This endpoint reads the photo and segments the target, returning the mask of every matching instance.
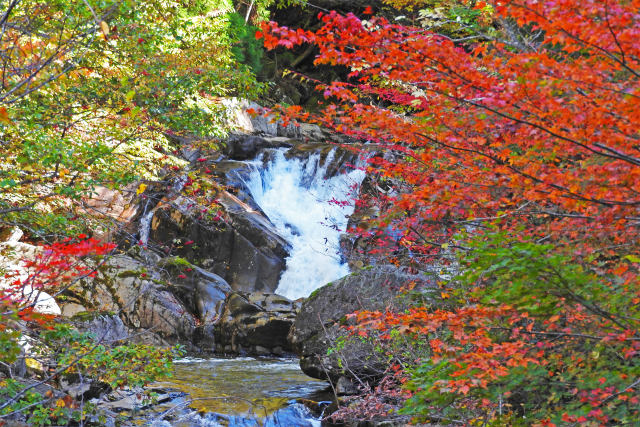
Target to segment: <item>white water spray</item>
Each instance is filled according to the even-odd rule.
[[[292,249],[287,262],[287,267],[281,278],[276,292],[291,299],[306,297],[314,290],[349,273],[348,266],[341,262],[339,251],[339,237],[346,229],[348,218],[354,211],[354,198],[365,175],[364,171],[356,169],[324,180],[326,170],[335,152],[330,153],[324,163],[320,165],[320,154],[314,154],[305,160],[285,158],[283,150],[277,150],[266,168],[256,168],[250,175],[247,185],[254,199],[274,224],[281,235],[291,243]]]

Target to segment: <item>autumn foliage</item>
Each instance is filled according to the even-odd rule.
[[[438,34],[436,29],[405,25],[369,15],[321,14],[322,27],[315,31],[285,28],[274,22],[265,23],[258,35],[269,49],[314,43],[318,53],[314,63],[347,67],[348,75],[344,81],[316,82],[326,101],[317,114],[294,107],[276,107],[285,116],[322,125],[372,144],[379,153],[371,158],[369,173],[391,190],[361,197],[360,203],[377,209],[378,215],[354,231],[378,243],[374,250],[418,269],[435,260],[461,273],[442,287],[443,309],[421,306],[407,313],[358,313],[359,324],[377,338],[389,343],[400,334],[413,338],[423,357],[409,361],[407,388],[415,394],[404,410],[418,416],[472,423],[485,421],[547,425],[568,423],[623,424],[638,419],[640,381],[640,301],[638,227],[640,160],[638,125],[640,121],[640,2],[635,0],[585,1],[516,0],[496,2],[460,2],[470,16],[483,16],[476,24],[463,27],[466,37]]]
[[[0,329],[4,323],[2,317],[15,310],[21,319],[30,320],[36,311],[37,302],[43,292],[56,294],[60,293],[80,279],[95,276],[96,269],[85,262],[84,258],[106,255],[112,252],[116,245],[112,243],[104,243],[84,235],[80,235],[76,238],[68,238],[61,242],[40,246],[34,259],[23,260],[24,271],[29,273],[24,277],[18,272],[8,271],[2,278],[5,284],[0,291],[0,306],[3,312],[0,313]],[[35,314],[39,321],[48,317]]]

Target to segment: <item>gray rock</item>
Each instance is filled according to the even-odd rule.
[[[303,123],[299,123],[299,129],[300,135],[303,140],[306,139],[321,141],[325,139],[329,134],[329,133],[325,131],[319,126],[315,124]]]
[[[167,343],[190,343],[195,329],[195,318],[179,299],[171,290],[171,286],[159,272],[137,260],[125,255],[118,255],[111,258],[98,268],[96,276],[82,279],[65,292],[65,300],[62,304],[62,314],[68,316],[76,313],[80,305],[87,311],[108,311],[118,316],[128,329],[147,330]],[[67,310],[68,304],[73,309]]]
[[[201,215],[202,208],[194,204],[184,197],[179,197],[171,204],[158,209],[153,218],[150,236],[154,241],[170,246],[176,241],[193,241],[194,244],[176,249],[177,254],[195,264],[199,264],[205,259],[213,260],[212,271],[225,279],[234,290],[245,291],[273,291],[277,286],[281,274],[285,267],[285,261],[290,249],[290,244],[280,236],[271,222],[260,213],[228,192],[223,192],[218,198],[225,211],[225,220],[209,221]]]
[[[17,242],[23,237],[24,233],[20,228],[14,226],[12,227],[0,228],[0,242],[8,242],[12,243]]]
[[[93,313],[79,313],[74,316],[74,325],[78,330],[91,333],[97,341],[106,344],[111,344],[117,341],[124,341],[130,337],[131,331],[125,325],[121,318],[113,314],[103,314],[99,312]]]
[[[247,205],[253,210],[263,215],[265,214],[254,200],[249,189],[246,184],[253,169],[251,165],[243,162],[232,160],[223,160],[211,165],[210,169],[217,181],[219,183],[227,188],[233,189],[233,193],[241,202]]]
[[[240,353],[244,350],[252,351],[259,355],[272,354],[280,355],[291,350],[287,337],[296,315],[297,310],[295,303],[281,296],[273,294],[256,292],[248,294],[238,293],[233,293],[227,298],[222,316],[216,326],[215,333],[217,341],[221,347],[234,353]]]
[[[219,316],[221,307],[227,296],[232,290],[228,283],[220,276],[197,266],[180,257],[169,257],[159,261],[158,266],[165,272],[172,285],[171,290],[180,300],[190,312],[195,314],[202,324],[215,322]]]
[[[347,324],[346,315],[359,310],[376,310],[395,309],[402,310],[410,303],[398,294],[398,288],[412,281],[416,283],[416,291],[426,292],[437,287],[432,275],[406,273],[394,266],[387,265],[373,267],[354,273],[315,291],[302,305],[290,333],[289,338],[293,348],[300,358],[301,369],[309,376],[334,382],[343,377],[365,381],[374,381],[379,378],[386,368],[386,361],[377,355],[371,343],[350,337],[343,326]],[[326,354],[330,348],[335,349],[330,355]]]
[[[132,389],[117,390],[113,392],[104,400],[99,403],[99,408],[118,412],[123,411],[131,412],[148,408],[154,404],[151,399],[147,397],[142,388],[136,388]],[[155,401],[158,403],[166,402],[170,400],[169,394],[157,394]]]
[[[256,135],[240,134],[231,134],[225,141],[226,144],[224,152],[231,160],[245,160],[254,158],[261,149],[275,147],[271,144],[271,140]]]
[[[168,257],[159,263],[171,278],[172,290],[186,307],[188,311],[196,316],[199,323],[194,333],[193,342],[200,350],[214,352],[216,348],[216,342],[214,330],[215,324],[220,317],[223,305],[227,296],[232,290],[228,283],[220,276],[190,263],[182,258],[174,257]]]
[[[260,114],[250,117],[252,127],[252,131],[266,135],[275,136],[294,138],[300,137],[300,132],[299,127],[292,122],[286,125],[284,123],[281,119],[275,119],[270,115],[266,115],[267,116]],[[247,108],[252,108],[256,111],[260,112],[263,108],[259,105],[254,103],[249,103]]]
[[[220,314],[220,310],[227,296],[231,289],[227,282],[219,276],[215,275],[216,280],[199,280],[196,284],[195,294],[196,302],[196,311],[200,319],[204,323],[214,323]]]
[[[344,376],[340,376],[336,382],[334,386],[336,395],[354,395],[358,394],[358,390],[357,386],[353,382],[353,380],[349,378]]]

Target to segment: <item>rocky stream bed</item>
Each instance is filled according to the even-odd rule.
[[[180,176],[170,177],[162,184],[150,186],[142,199],[100,188],[94,198],[85,202],[88,207],[121,222],[121,234],[104,236],[115,239],[128,249],[95,266],[98,274],[78,282],[54,301],[41,294],[40,310],[62,315],[83,331],[89,331],[107,342],[134,341],[161,346],[180,344],[195,357],[177,361],[172,379],[151,386],[159,395],[153,406],[138,399],[139,389],[103,394],[76,386],[76,397],[92,399],[114,414],[124,412],[131,423],[156,425],[301,426],[319,425],[329,406],[338,396],[354,394],[363,381],[374,381],[386,368],[368,343],[349,342],[338,351],[327,351],[346,335],[343,325],[347,314],[359,309],[375,310],[404,304],[396,296],[396,287],[411,280],[426,294],[435,285],[432,277],[401,271],[380,261],[363,270],[349,268],[354,244],[344,234],[348,222],[357,220],[352,201],[365,177],[356,155],[331,143],[335,137],[316,126],[286,127],[263,118],[251,118],[240,108],[235,120],[244,131],[230,135],[224,152],[206,156],[185,144],[182,155],[192,161],[192,169],[205,168],[223,189],[217,197],[222,210],[213,218],[202,213],[207,210],[193,201],[185,191],[189,181]],[[21,241],[18,233],[0,242],[0,264],[7,265],[37,249]]]

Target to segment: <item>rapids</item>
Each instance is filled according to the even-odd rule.
[[[365,175],[364,170],[356,169],[326,178],[327,169],[335,154],[335,150],[331,151],[322,162],[321,153],[315,153],[303,160],[296,158],[287,158],[283,149],[272,151],[268,161],[257,160],[252,162],[255,166],[246,184],[256,202],[274,224],[282,236],[292,244],[292,250],[287,262],[287,267],[280,279],[276,293],[291,299],[307,297],[316,289],[349,273],[348,267],[341,258],[339,248],[339,235],[345,231],[349,215],[353,214],[354,206],[353,200]]]

